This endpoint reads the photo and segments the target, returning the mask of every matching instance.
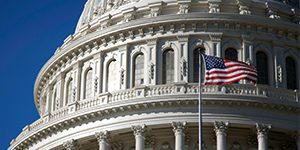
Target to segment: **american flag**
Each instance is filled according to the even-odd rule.
[[[229,84],[244,79],[244,80],[248,80],[254,83],[256,83],[257,79],[257,73],[256,68],[247,64],[243,62],[224,59],[212,56],[204,55],[203,56],[204,60],[206,69],[205,74],[205,80],[204,84]]]

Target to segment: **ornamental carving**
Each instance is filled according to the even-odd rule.
[[[211,0],[208,2],[209,6],[209,13],[219,13],[220,11],[220,5],[221,1],[213,1]]]
[[[189,4],[180,4],[179,6],[179,10],[178,14],[185,14],[189,12],[190,6]]]
[[[143,135],[146,130],[147,126],[145,124],[143,125],[135,125],[131,127],[132,131],[133,131],[135,136]]]
[[[98,143],[103,142],[107,142],[110,137],[110,135],[109,131],[105,130],[107,131],[99,132],[95,133],[95,135],[97,139]]]
[[[172,125],[174,133],[182,132],[185,128],[187,124],[187,122],[172,122]]]
[[[215,129],[214,129],[216,133],[216,134],[221,133],[222,134],[226,134],[229,123],[230,122],[216,121],[215,120],[214,125]]]
[[[275,11],[270,8],[272,7],[270,7],[268,2],[266,2],[265,5],[266,9],[266,13],[267,17],[274,19],[280,19],[280,16],[276,14],[278,13],[276,12]]]
[[[182,76],[186,76],[187,74],[188,69],[187,66],[187,61],[184,59],[183,59],[180,61],[181,71]]]
[[[283,77],[282,72],[282,67],[283,66],[279,65],[276,67],[277,73],[277,80],[276,78],[277,82],[282,83],[283,79],[282,81]]]
[[[257,135],[260,136],[267,136],[268,133],[271,128],[271,125],[262,124],[256,123]]]
[[[111,143],[113,144],[109,144],[111,145],[110,148],[112,150],[123,150],[124,149],[124,145],[122,143],[116,142]]]
[[[240,143],[235,141],[236,142],[233,142],[230,150],[242,150],[241,144]]]
[[[146,136],[145,141],[145,145],[155,145],[156,141],[155,136],[153,135],[149,136]]]
[[[76,94],[77,90],[75,86],[73,89],[72,95],[72,99],[74,103],[76,100]]]
[[[96,76],[94,80],[94,88],[95,94],[97,92],[98,84],[98,77]]]
[[[239,14],[244,15],[251,15],[251,12],[249,7],[247,6],[246,5],[243,1],[239,0],[237,0],[237,3],[239,7]]]
[[[67,150],[74,150],[78,147],[76,142],[73,138],[72,140],[67,141],[63,143],[63,147]]]
[[[153,7],[152,9],[151,7],[150,13],[150,17],[156,17],[160,15],[161,13],[161,8],[159,7]]]

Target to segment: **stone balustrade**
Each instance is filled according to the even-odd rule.
[[[137,88],[129,89],[117,91],[112,93],[104,93],[91,98],[80,101],[78,103],[76,110],[81,110],[90,109],[94,107],[111,103],[111,104],[116,103],[122,101],[129,101],[133,99],[139,98],[154,97],[160,97],[173,95],[178,96],[182,95],[182,96],[191,94],[197,95],[199,90],[199,84],[195,83],[190,83],[186,84],[161,85],[147,86]],[[282,101],[286,102],[287,101],[299,103],[299,95],[300,95],[298,90],[290,90],[262,85],[255,85],[257,86],[246,84],[233,84],[231,85],[204,85],[202,88],[203,95],[221,95],[226,97],[231,95],[250,96],[258,97],[269,98],[274,101]],[[35,131],[40,128],[44,124],[65,116],[69,114],[67,105],[51,113],[48,121],[42,118],[38,120],[32,124],[24,128],[22,133],[14,140],[14,142],[19,140],[27,134],[29,134]],[[298,104],[294,107],[299,106]],[[197,98],[198,96],[194,97]]]

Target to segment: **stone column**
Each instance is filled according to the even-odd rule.
[[[258,150],[268,150],[268,133],[271,128],[271,125],[268,125],[256,123],[257,134],[258,146]]]
[[[67,150],[76,150],[77,148],[76,142],[73,138],[72,140],[67,141],[63,143],[63,147]]]
[[[101,50],[98,54],[94,55],[95,68],[94,70],[95,74],[94,83],[94,89],[95,95],[102,93],[102,78],[100,78],[104,75],[102,75],[103,69],[103,62],[102,53]]]
[[[226,139],[227,135],[227,128],[229,124],[228,122],[216,121],[215,120],[214,125],[215,129],[214,129],[216,133],[217,141],[217,150],[226,150],[227,148],[227,143]]]
[[[146,129],[146,125],[135,125],[137,126],[132,126],[132,129],[134,133],[135,139],[135,150],[144,150],[144,142],[145,140],[144,133]]]
[[[184,141],[185,137],[184,130],[187,123],[188,122],[172,122],[173,130],[173,131],[175,135],[175,150],[184,150],[184,144],[185,146]]]
[[[97,139],[99,147],[99,150],[108,150],[108,141],[110,134],[108,131],[102,131],[104,132],[99,132],[95,133],[95,135]]]

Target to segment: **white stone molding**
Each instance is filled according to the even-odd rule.
[[[146,130],[146,125],[134,125],[136,126],[132,126],[131,128],[134,134],[135,138],[135,149],[138,150],[144,150],[145,144],[145,140],[144,133]]]
[[[108,141],[110,137],[110,131],[109,133],[106,129],[106,131],[100,132],[95,133],[95,135],[97,139],[99,147],[99,150],[108,150],[109,143],[108,142]]]
[[[69,140],[65,142],[62,144],[65,149],[68,150],[76,150],[78,146],[77,145],[76,141],[73,139],[71,140]]]
[[[186,128],[187,122],[172,122],[173,131],[175,136],[175,150],[183,150],[184,148],[185,135],[184,130]]]
[[[222,39],[223,33],[210,33],[209,35],[211,42],[211,47],[210,45],[211,49],[207,52],[210,52],[207,54],[212,55],[216,55],[214,56],[222,57]]]
[[[256,123],[257,134],[258,146],[258,150],[267,150],[268,148],[268,133],[271,128],[271,125],[262,124]]]
[[[229,122],[217,121],[215,121],[214,124],[217,140],[217,150],[226,150],[227,148],[227,128],[229,124]]]

